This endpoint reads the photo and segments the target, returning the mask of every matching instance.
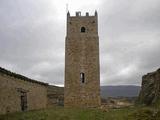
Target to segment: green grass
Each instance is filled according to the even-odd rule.
[[[130,108],[116,109],[112,109],[107,112],[104,112],[100,110],[96,109],[80,109],[72,108],[72,109],[60,107],[56,107],[54,108],[42,110],[33,111],[23,112],[14,113],[0,116],[0,120],[160,120],[160,112],[155,112],[155,110],[151,108],[144,108],[138,107]]]

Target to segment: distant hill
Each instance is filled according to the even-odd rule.
[[[130,86],[123,85],[119,86],[101,86],[101,96],[102,98],[113,97],[137,97],[138,95],[140,90],[140,86]],[[63,96],[64,92],[64,88],[63,87],[53,86],[49,85],[51,86],[48,86],[48,91],[47,89],[48,93],[47,91],[48,95],[48,97],[55,98],[56,98],[57,100],[58,96]]]
[[[136,86],[126,85],[128,86],[124,85],[120,85],[122,86],[101,86],[101,96],[102,98],[113,97],[137,97],[139,93],[140,89],[140,86]]]

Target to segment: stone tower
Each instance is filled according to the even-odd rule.
[[[85,16],[81,16],[81,12],[76,12],[76,16],[70,16],[70,14],[68,11],[67,16],[67,34],[65,44],[65,77],[64,106],[67,107],[96,107],[100,106],[100,77],[99,56],[99,47],[98,26],[98,16],[96,11],[94,16],[90,16],[87,12]]]

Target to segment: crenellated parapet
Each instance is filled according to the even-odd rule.
[[[80,11],[75,12],[75,16],[70,16],[70,12],[68,10],[67,14],[67,17],[89,17],[98,16],[98,14],[96,10],[94,14],[95,15],[90,15],[89,12],[86,12],[85,15],[82,15]]]

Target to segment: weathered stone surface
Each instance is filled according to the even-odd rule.
[[[47,104],[47,84],[30,79],[21,75],[13,73],[4,69],[0,69],[0,114],[4,114],[10,112],[22,111],[22,94],[26,93],[27,101],[27,109],[25,110],[30,110],[46,108]],[[7,73],[9,74],[6,74]],[[18,76],[20,77],[17,77]],[[23,78],[25,79],[22,79]]]
[[[138,99],[140,103],[148,105],[158,102],[160,98],[160,69],[157,70],[157,71],[150,73],[147,74],[142,77],[142,83],[141,90],[139,95],[139,99]]]
[[[64,99],[64,103],[65,107],[98,107],[100,104],[100,80],[99,61],[99,45],[98,28],[98,24],[97,13],[93,16],[79,16],[77,13],[77,16],[70,16],[68,12],[67,19],[67,32],[65,50],[65,80]],[[84,73],[84,81],[83,83],[79,74]],[[83,27],[85,28],[85,32],[81,31]]]
[[[65,88],[56,86],[50,85],[47,87],[47,99],[48,103],[47,101],[47,107],[60,106],[58,105],[63,106],[64,104],[64,89]]]

